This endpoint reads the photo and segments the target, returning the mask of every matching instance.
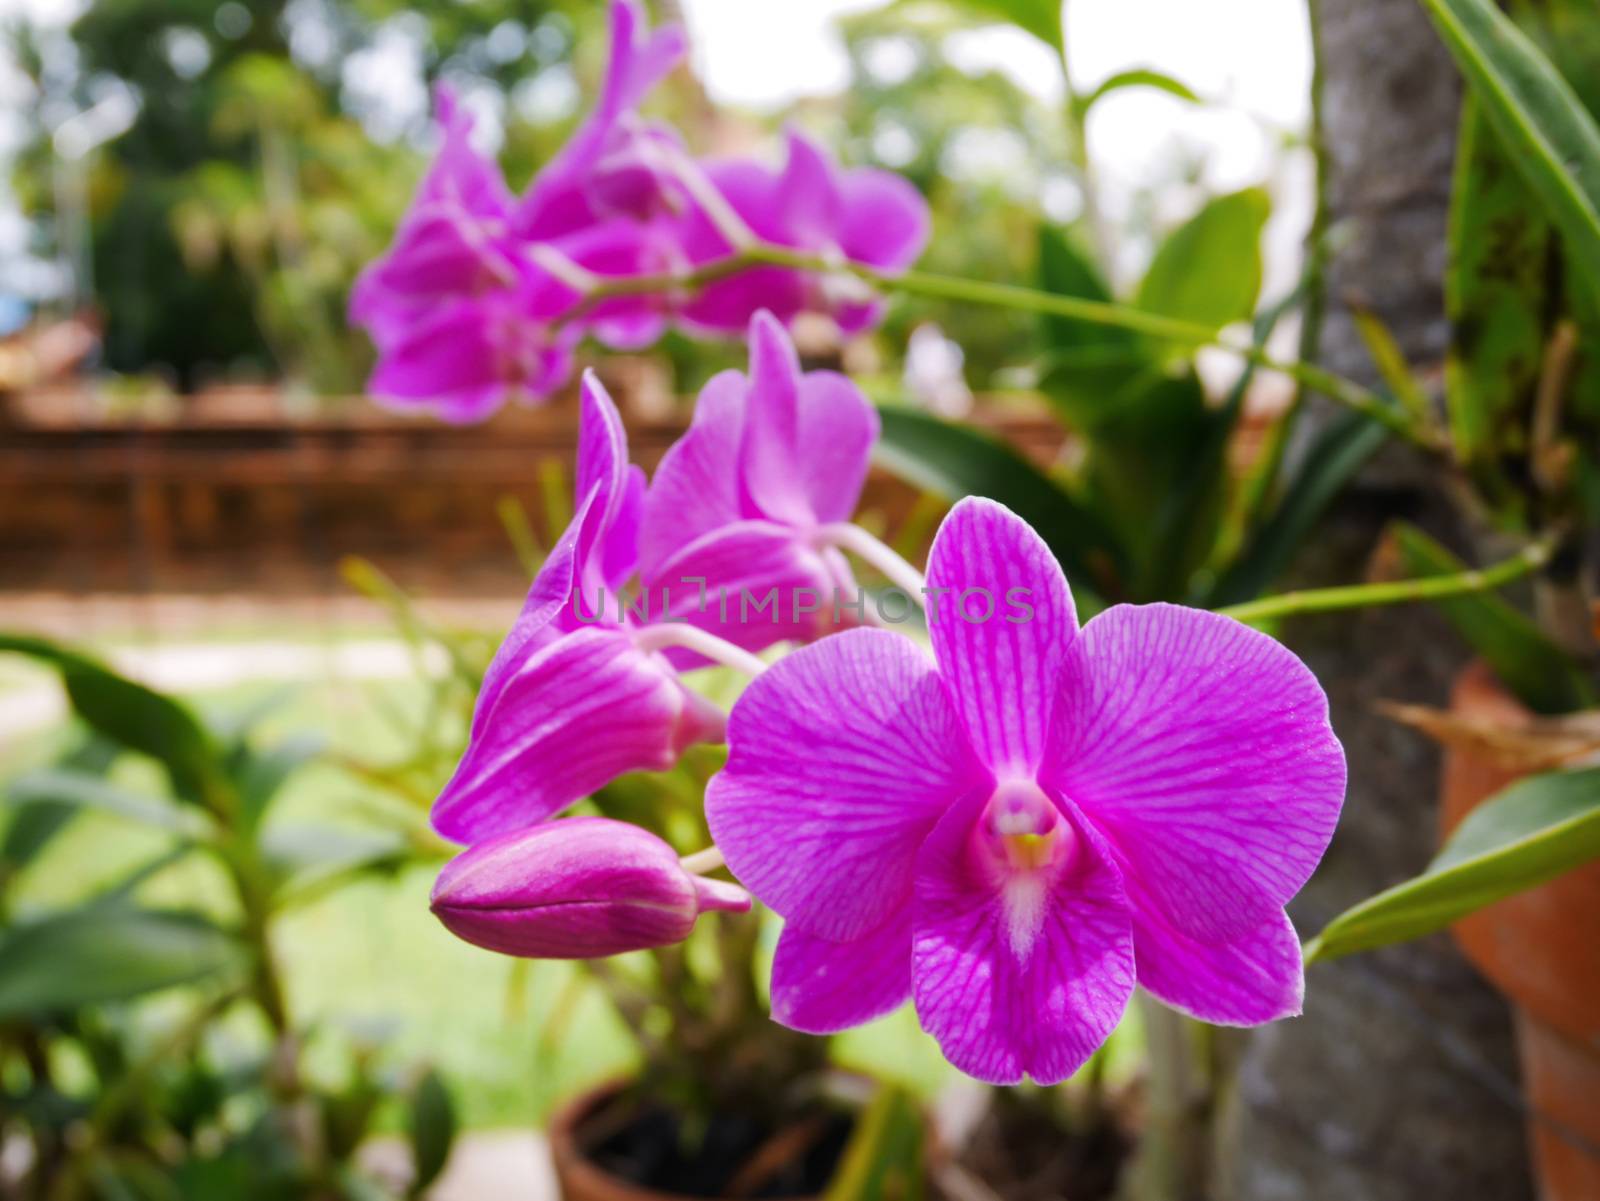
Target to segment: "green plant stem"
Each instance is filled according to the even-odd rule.
[[[1432,432],[1415,427],[1409,415],[1366,386],[1310,364],[1282,361],[1256,346],[1236,343],[1207,325],[1171,318],[1118,304],[1053,294],[1034,288],[913,271],[895,275],[837,257],[758,243],[690,272],[594,279],[585,301],[568,320],[608,299],[624,296],[689,292],[754,266],[773,266],[857,280],[868,289],[1063,317],[1128,330],[1162,340],[1193,346],[1216,346],[1263,368],[1287,375],[1344,406],[1364,414],[1406,440],[1430,450],[1445,451]]]
[[[1379,584],[1347,586],[1291,592],[1217,610],[1223,614],[1251,624],[1311,613],[1337,611],[1418,602],[1491,590],[1540,569],[1551,559],[1555,539],[1547,537],[1526,546],[1521,552],[1489,568],[1445,576],[1403,580]]]

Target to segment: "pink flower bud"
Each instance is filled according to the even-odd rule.
[[[430,907],[448,929],[466,941],[493,951],[528,958],[596,958],[683,941],[703,910],[748,911],[752,899],[738,886],[689,874],[669,844],[637,826],[604,818],[581,817],[545,822],[477,844],[447,864],[435,884]]]

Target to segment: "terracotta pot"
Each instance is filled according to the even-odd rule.
[[[1600,864],[1593,864],[1492,905],[1458,922],[1453,933],[1469,959],[1514,1003],[1525,1093],[1531,1108],[1529,1131],[1543,1201],[1600,1201]],[[1520,776],[1476,747],[1452,747],[1445,752],[1441,810],[1442,829],[1447,835],[1470,811]],[[1502,688],[1487,667],[1476,663],[1458,679],[1451,703],[1457,715],[1514,729],[1528,725],[1532,715]]]
[[[584,1151],[579,1131],[583,1124],[602,1104],[626,1087],[627,1082],[612,1081],[580,1095],[553,1112],[548,1129],[550,1149],[562,1201],[706,1201],[675,1193],[666,1193],[643,1187],[616,1176],[598,1166]],[[808,1197],[796,1197],[786,1201],[816,1201]]]

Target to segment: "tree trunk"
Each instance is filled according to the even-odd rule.
[[[1419,1197],[1521,1199],[1531,1197],[1508,1012],[1442,936],[1314,967],[1308,972],[1306,1016],[1259,1031],[1245,1046],[1222,1124],[1215,1195],[1233,1201],[1413,1201]],[[1320,360],[1330,368],[1360,378],[1374,375],[1343,303],[1354,293],[1384,319],[1415,366],[1438,364],[1448,339],[1442,299],[1447,211],[1460,92],[1459,78],[1418,2],[1406,0],[1312,0],[1319,41],[1327,200],[1335,247],[1325,281],[1326,315]],[[1325,863],[1291,910],[1302,933],[1311,933],[1348,906],[1421,869],[1436,849],[1437,754],[1424,740],[1372,711],[1381,697],[1441,705],[1466,652],[1435,613],[1416,606],[1308,621],[1292,630],[1290,641],[1324,681],[1351,771],[1344,818]],[[1389,447],[1337,502],[1297,583],[1350,582],[1366,571],[1386,523],[1404,517],[1461,546],[1465,536],[1444,499],[1437,466],[1401,447]]]

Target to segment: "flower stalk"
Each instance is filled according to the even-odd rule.
[[[754,241],[739,251],[692,270],[598,279],[573,317],[590,310],[604,300],[630,296],[689,293],[755,266],[776,266],[823,275],[847,274],[881,293],[891,292],[1068,318],[1131,331],[1167,341],[1220,348],[1262,368],[1283,374],[1353,411],[1358,412],[1421,448],[1443,452],[1449,449],[1434,431],[1418,426],[1407,413],[1370,388],[1312,364],[1283,360],[1256,346],[1237,343],[1207,325],[1167,317],[1114,303],[1054,294],[1036,288],[915,271],[891,273],[837,257]]]
[[[1291,592],[1217,610],[1249,625],[1305,614],[1338,611],[1442,599],[1492,590],[1536,571],[1548,563],[1554,551],[1555,537],[1549,535],[1530,544],[1517,554],[1489,568],[1442,576]]]
[[[825,526],[818,532],[821,539],[829,544],[854,555],[878,571],[917,605],[925,607],[925,576],[890,547],[864,529],[852,523],[845,522]]]
[[[705,630],[680,622],[662,622],[639,630],[632,636],[636,646],[640,651],[652,652],[674,647],[691,651],[724,666],[734,669],[752,679],[764,672],[767,666],[759,657]]]

